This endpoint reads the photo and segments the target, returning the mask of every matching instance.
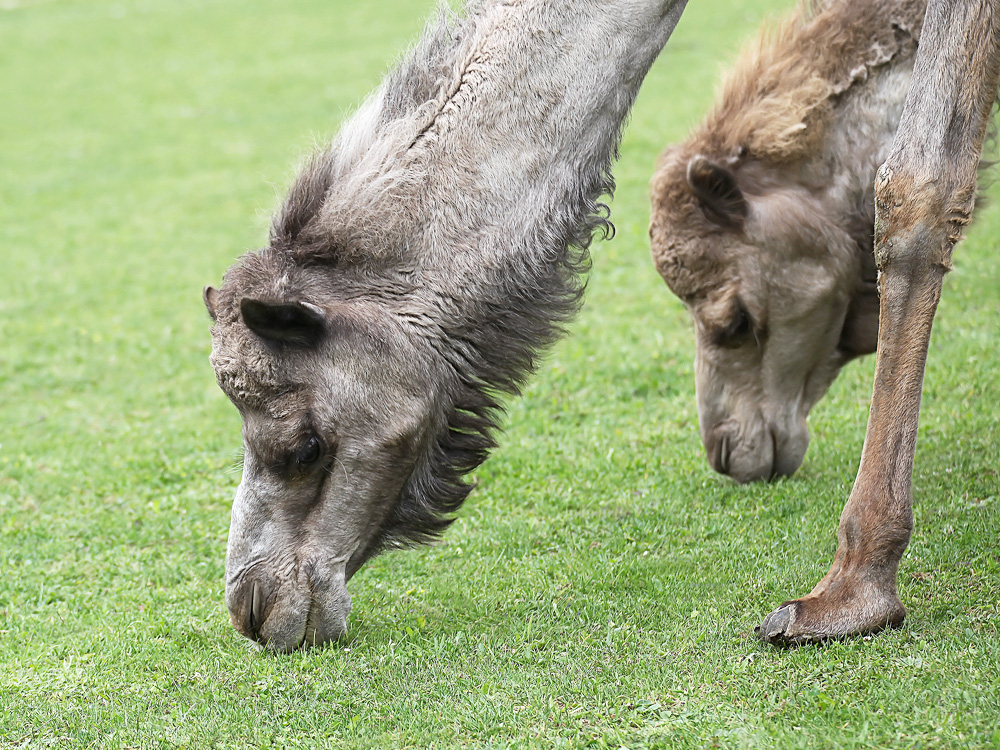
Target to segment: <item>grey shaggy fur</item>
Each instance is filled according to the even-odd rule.
[[[592,237],[614,232],[602,197],[612,192],[611,164],[617,156],[621,130],[642,79],[677,22],[684,0],[661,0],[644,4],[628,0],[486,0],[469,5],[462,17],[443,10],[418,43],[332,142],[305,165],[274,220],[268,248],[247,254],[226,273],[222,288],[205,292],[214,319],[212,360],[220,385],[241,410],[248,459],[234,505],[227,564],[227,600],[235,625],[249,636],[282,649],[342,634],[350,606],[345,583],[366,560],[383,549],[425,542],[442,533],[472,488],[464,476],[481,464],[494,446],[505,398],[516,394],[582,302]]]
[[[481,465],[495,445],[504,395],[516,395],[536,367],[539,354],[556,340],[580,306],[590,262],[588,248],[596,232],[606,238],[613,234],[607,205],[600,200],[615,189],[610,167],[618,155],[617,145],[565,200],[552,206],[544,224],[535,223],[530,232],[503,240],[516,245],[501,273],[476,285],[477,296],[454,298],[454,279],[422,275],[420,289],[413,283],[413,268],[422,265],[404,238],[409,226],[420,220],[401,205],[384,208],[419,189],[421,174],[412,168],[383,170],[386,164],[424,136],[462,81],[464,52],[476,21],[475,10],[463,18],[444,11],[372,100],[330,147],[315,156],[299,174],[272,226],[270,248],[258,252],[278,256],[283,263],[313,268],[336,278],[348,296],[363,295],[389,300],[411,300],[419,309],[402,312],[404,323],[432,344],[437,361],[426,363],[439,371],[446,383],[448,409],[437,435],[410,476],[396,504],[366,556],[388,547],[428,542],[442,532],[473,487],[462,477]],[[621,140],[618,126],[613,140]]]

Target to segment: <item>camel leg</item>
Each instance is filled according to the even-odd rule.
[[[911,87],[891,153],[876,177],[876,253],[881,299],[877,360],[871,409],[857,479],[840,520],[837,551],[830,571],[807,596],[785,603],[766,617],[756,633],[771,643],[798,643],[870,633],[902,623],[905,611],[897,592],[897,569],[912,532],[911,485],[923,377],[932,323],[953,249],[970,217],[974,202],[977,170],[988,120],[997,89],[1000,60],[1000,9],[998,0],[931,0],[928,5]]]

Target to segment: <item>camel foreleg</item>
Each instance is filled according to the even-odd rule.
[[[977,169],[1000,74],[1000,9],[997,0],[930,0],[928,7],[910,91],[892,149],[876,178],[875,252],[881,295],[877,360],[870,414],[857,479],[840,520],[837,551],[830,571],[807,596],[785,603],[766,617],[757,631],[762,639],[774,643],[798,643],[871,633],[903,622],[905,611],[897,592],[897,570],[912,530],[912,472],[923,378],[932,324],[953,248],[971,214],[975,198]]]

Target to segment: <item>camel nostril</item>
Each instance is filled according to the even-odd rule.
[[[767,429],[771,440],[772,461],[771,468],[767,478],[768,483],[774,480],[778,477],[783,475],[779,468],[778,437],[775,427],[772,426]]]
[[[808,428],[803,424],[799,429],[787,430],[778,429],[772,426],[770,433],[772,439],[773,459],[773,465],[770,479],[792,476],[802,464],[809,442]]]
[[[248,613],[248,628],[253,638],[257,638],[261,627],[265,619],[264,613],[265,599],[263,588],[257,581],[253,581],[250,599],[250,607]]]
[[[731,468],[730,464],[731,460],[731,437],[726,431],[718,430],[705,438],[705,444],[707,456],[710,464],[714,470],[724,475],[728,475]]]
[[[267,582],[247,577],[227,592],[227,604],[230,610],[231,620],[234,627],[251,640],[261,642],[261,633],[270,613],[269,609],[269,588]]]

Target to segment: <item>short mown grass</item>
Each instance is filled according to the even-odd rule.
[[[301,158],[331,133],[420,29],[432,1],[0,0],[0,747],[498,747],[1000,747],[1000,479],[1000,387],[995,340],[1000,311],[1000,205],[986,207],[955,256],[933,338],[915,474],[916,530],[899,575],[908,615],[904,628],[869,639],[782,651],[757,643],[751,629],[777,602],[808,590],[825,571],[835,547],[835,525],[857,468],[873,374],[871,359],[850,366],[811,418],[813,442],[802,470],[793,479],[743,488],[711,473],[701,453],[693,388],[691,326],[648,260],[646,186],[658,151],[684,134],[708,106],[719,68],[763,19],[791,0],[698,0],[690,8],[640,96],[617,171],[614,241],[596,244],[586,309],[509,413],[501,446],[477,474],[479,486],[440,545],[377,558],[351,582],[355,610],[345,644],[281,657],[256,650],[230,627],[223,600],[224,553],[240,438],[238,415],[217,388],[207,360],[211,342],[200,294],[241,253],[264,242],[268,215]]]

